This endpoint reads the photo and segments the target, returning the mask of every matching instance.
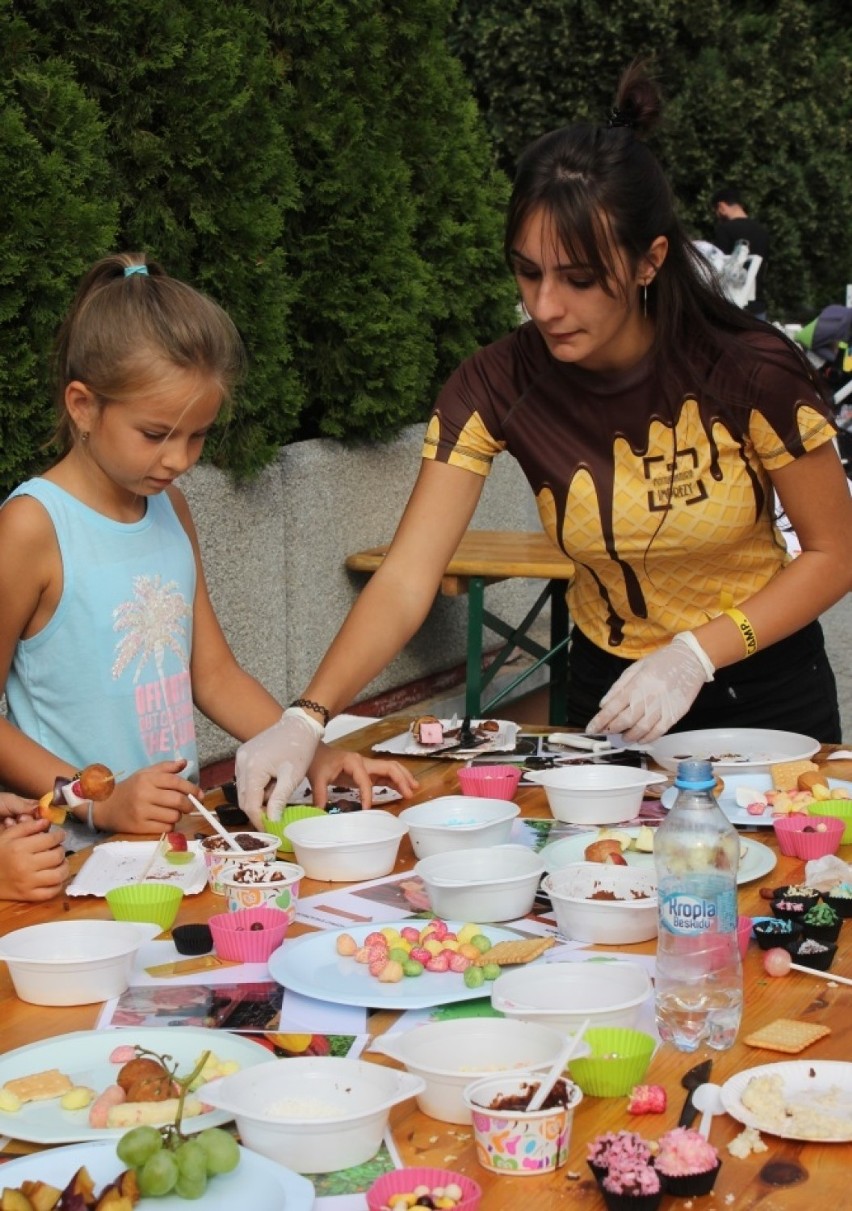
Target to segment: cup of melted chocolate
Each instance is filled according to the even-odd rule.
[[[529,1113],[527,1107],[539,1084],[538,1074],[523,1073],[506,1073],[477,1080],[465,1088],[464,1099],[472,1114],[477,1159],[482,1166],[494,1172],[514,1176],[532,1176],[552,1171],[566,1163],[569,1148],[574,1109],[582,1100],[582,1090],[567,1077],[559,1079],[540,1110]]]
[[[279,909],[288,914],[290,924],[294,918],[301,880],[305,873],[303,868],[295,863],[277,861],[270,863],[229,863],[221,872],[219,878],[228,901],[228,908],[231,912],[265,906]]]
[[[233,834],[233,839],[239,846],[239,850],[231,849],[224,838],[218,835],[207,836],[201,843],[211,889],[217,895],[227,894],[221,882],[221,873],[228,864],[252,864],[259,863],[268,864],[275,861],[279,842],[278,838],[268,833],[243,831]]]

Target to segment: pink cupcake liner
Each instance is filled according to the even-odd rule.
[[[375,1181],[366,1194],[368,1211],[382,1211],[387,1207],[389,1199],[395,1195],[412,1192],[419,1185],[427,1186],[432,1189],[454,1183],[460,1187],[462,1192],[462,1198],[453,1211],[475,1211],[479,1207],[482,1196],[482,1189],[475,1181],[463,1174],[450,1170],[426,1167],[412,1167],[392,1171],[383,1175]]]
[[[282,943],[290,923],[289,914],[278,909],[260,906],[211,916],[208,922],[213,938],[215,952],[221,959],[247,962],[265,962]],[[262,925],[263,929],[251,929],[257,923]]]
[[[780,851],[783,855],[798,858],[805,861],[836,853],[840,845],[845,825],[844,821],[835,816],[794,814],[789,816],[777,818],[773,823]],[[805,827],[819,829],[822,825],[826,826],[822,831],[804,832]]]
[[[511,800],[516,792],[521,776],[520,768],[512,765],[490,765],[478,767],[463,767],[458,772],[459,783],[464,794],[478,797]]]

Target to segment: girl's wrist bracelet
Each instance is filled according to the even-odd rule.
[[[750,621],[741,610],[734,608],[728,608],[723,611],[736,625],[743,639],[746,657],[750,656],[756,653],[758,649],[758,645],[755,631]]]

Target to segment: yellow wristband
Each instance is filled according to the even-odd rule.
[[[735,608],[729,608],[722,612],[731,618],[739,630],[744,642],[747,656],[754,654],[758,648],[756,634],[752,625],[743,612]]]

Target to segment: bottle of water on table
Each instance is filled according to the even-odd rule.
[[[742,1012],[742,972],[737,933],[737,878],[740,838],[712,795],[715,780],[710,761],[684,761],[679,764],[675,785],[679,791],[673,807],[654,835],[654,852],[658,889],[659,920],[655,982],[656,1021],[661,1038],[684,1051],[694,1051],[703,1043],[719,1051],[731,1047],[736,1039]]]

